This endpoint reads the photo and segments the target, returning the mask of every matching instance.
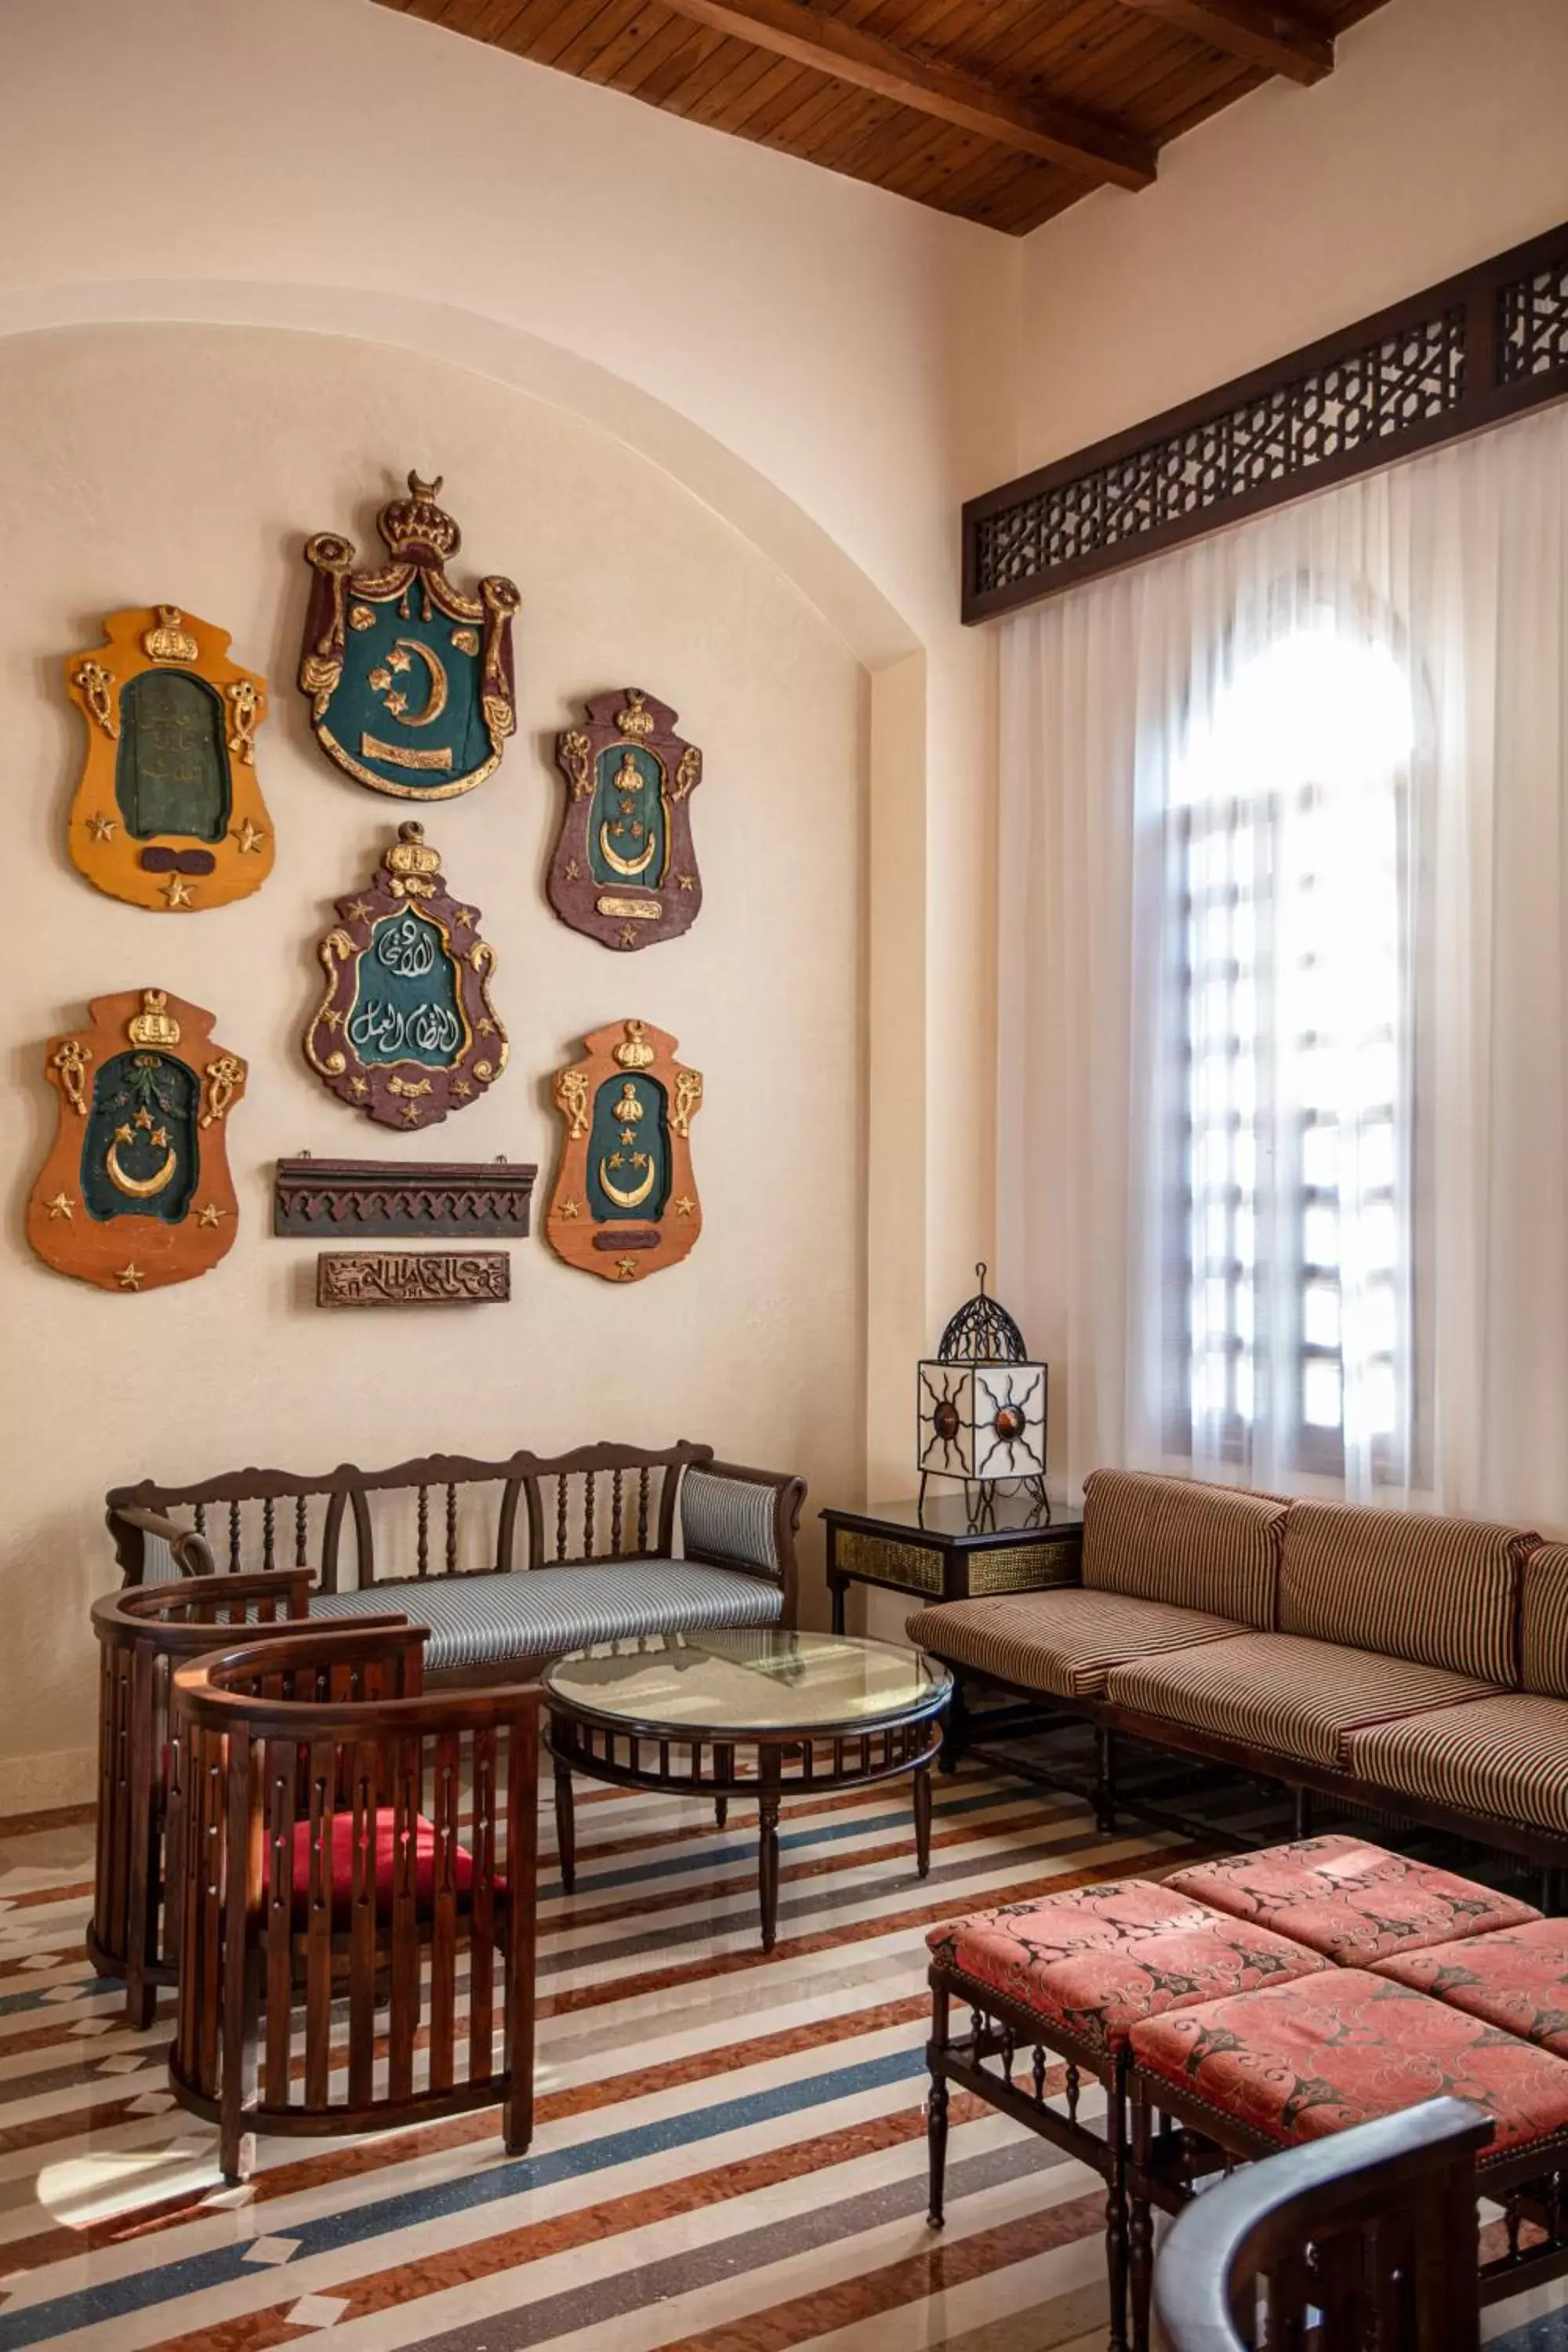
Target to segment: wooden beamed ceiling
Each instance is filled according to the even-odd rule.
[[[1387,0],[379,0],[503,49],[1006,232],[1023,234],[1101,185],[1137,191],[1155,179],[1162,146],[1275,77],[1310,86],[1333,71],[1335,37]]]

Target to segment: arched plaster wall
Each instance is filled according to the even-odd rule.
[[[89,1788],[93,1663],[86,1606],[114,1580],[100,1522],[108,1479],[199,1475],[260,1458],[310,1467],[447,1450],[494,1454],[614,1433],[710,1436],[729,1453],[802,1466],[820,1493],[855,1491],[864,1466],[867,675],[849,649],[770,561],[659,470],[594,425],[430,354],[275,328],[147,325],[64,329],[0,341],[0,445],[27,493],[12,521],[11,559],[28,593],[0,606],[0,776],[9,816],[15,915],[0,929],[9,1141],[0,1210],[0,1425],[7,1431],[6,1517],[0,1537],[0,1811]],[[422,812],[455,892],[480,906],[512,1061],[502,1083],[443,1127],[401,1140],[345,1111],[305,1067],[299,1035],[320,992],[313,944],[408,811],[340,777],[316,748],[293,680],[307,589],[300,530],[332,525],[373,549],[374,508],[397,484],[379,452],[433,469],[437,443],[465,542],[457,570],[503,569],[519,581],[519,730],[499,774],[474,794]],[[66,857],[62,821],[81,756],[81,722],[60,691],[60,656],[93,643],[105,609],[167,599],[218,622],[273,689],[258,762],[278,842],[278,867],[255,898],[197,916],[150,916],[95,893]],[[42,1039],[81,1020],[90,995],[158,984],[216,1011],[218,1038],[249,1063],[249,1089],[226,1127],[242,1225],[232,1254],[203,1280],[132,1298],[59,1279],[30,1255],[21,1212],[54,1129],[55,1098],[39,1080]],[[505,1156],[542,1166],[535,1240],[514,1247],[511,1307],[324,1315],[312,1305],[315,1250],[269,1234],[273,1161],[295,1150],[409,1160]],[[563,1266],[541,1234],[559,1132],[547,1082],[589,1027],[632,1013],[672,1030],[709,1085],[692,1142],[707,1224],[697,1254],[654,1283],[611,1287]],[[687,937],[638,958],[616,958],[556,922],[541,887],[561,802],[552,740],[587,694],[637,680],[671,698],[707,758],[693,815],[707,898]],[[808,1578],[807,1614],[824,1615],[819,1575]]]
[[[962,1286],[989,1222],[989,991],[991,646],[957,628],[955,505],[1011,464],[1007,370],[1017,251],[1006,241],[355,0],[56,0],[49,9],[0,15],[0,339],[95,321],[283,326],[356,339],[396,378],[408,353],[434,354],[592,422],[671,476],[742,533],[817,610],[871,675],[859,798],[868,850],[858,940],[864,961],[865,1099],[830,1107],[831,1149],[856,1149],[868,1117],[872,1141],[853,1216],[868,1267],[854,1419],[859,1454],[835,1491],[904,1482],[909,1367]],[[802,941],[816,937],[810,908],[797,914]]]

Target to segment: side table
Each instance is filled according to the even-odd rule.
[[[826,1508],[820,1515],[826,1528],[826,1578],[832,1599],[832,1630],[843,1633],[846,1591],[855,1582],[901,1591],[927,1602],[948,1601],[1079,1582],[1080,1574],[1082,1518],[1078,1512],[1060,1507],[1045,1516],[1024,1497],[996,1496],[984,1528],[973,1528],[963,1493],[928,1493],[923,1508],[913,1500],[854,1510]]]

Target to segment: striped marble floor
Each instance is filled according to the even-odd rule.
[[[330,2335],[347,2352],[503,2352],[569,2345],[577,2352],[1098,2352],[1104,2339],[1099,2181],[1007,2121],[956,2100],[945,2233],[927,2231],[922,2121],[925,1927],[977,1905],[1174,1863],[1186,1849],[1152,1836],[1099,1837],[1081,1806],[974,1769],[938,1783],[931,1874],[916,1878],[906,1791],[802,1800],[784,1808],[779,1947],[765,1960],[755,1948],[754,1809],[737,1804],[721,1833],[705,1805],[582,1790],[577,1895],[561,1895],[547,1820],[542,1835],[539,2130],[526,2159],[503,2158],[492,2113],[363,2142],[264,2143],[255,2182],[225,2190],[214,2162],[215,2134],[174,2106],[163,2082],[166,2017],[146,2036],[124,2030],[118,1988],[92,1978],[79,1954],[89,1904],[89,1831],[76,1827],[0,1841],[0,2352],[44,2343],[86,2352],[251,2352]],[[1536,2326],[1531,2352],[1568,2343]]]

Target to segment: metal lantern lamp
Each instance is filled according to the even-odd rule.
[[[1031,1517],[1049,1518],[1046,1489],[1047,1365],[1029,1360],[1017,1322],[985,1290],[986,1265],[977,1265],[980,1290],[953,1314],[942,1332],[936,1357],[918,1365],[918,1437],[921,1509],[931,1476],[963,1481],[972,1528],[994,1523],[998,1493],[1023,1496],[1032,1507]]]

